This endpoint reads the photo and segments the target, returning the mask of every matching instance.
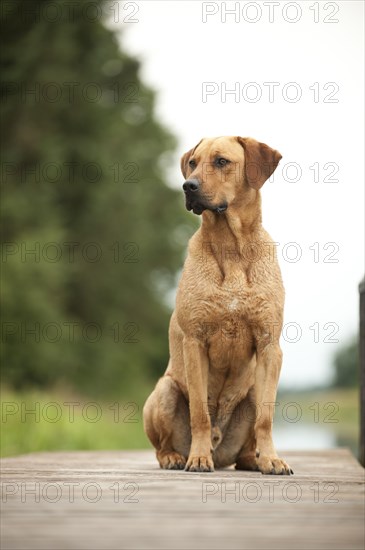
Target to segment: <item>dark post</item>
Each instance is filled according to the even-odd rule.
[[[359,344],[360,366],[360,449],[359,458],[361,463],[365,468],[365,276],[359,285],[360,303],[360,325]]]

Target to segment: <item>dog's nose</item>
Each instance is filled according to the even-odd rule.
[[[199,187],[199,183],[197,180],[193,179],[189,180],[186,180],[183,185],[183,189],[185,192],[189,191],[193,192],[197,191]]]

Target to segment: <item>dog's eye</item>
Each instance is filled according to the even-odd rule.
[[[221,167],[222,167],[228,164],[230,162],[226,159],[221,157],[216,160],[216,165],[217,165]]]
[[[195,168],[196,166],[196,161],[192,159],[189,161],[189,164],[190,168]]]

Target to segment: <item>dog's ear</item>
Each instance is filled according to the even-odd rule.
[[[251,138],[236,137],[243,148],[245,153],[245,177],[248,184],[253,188],[258,190],[272,174],[276,168],[282,156],[278,151],[273,149],[266,144],[258,142]]]
[[[187,175],[187,172],[189,167],[188,162],[192,153],[194,149],[194,148],[191,149],[182,155],[180,163],[181,169],[181,171],[185,179],[186,179]]]
[[[200,144],[203,140],[204,139],[200,140],[198,144],[184,154],[181,158],[180,164],[181,168],[181,171],[185,179],[186,179],[189,166],[188,163],[191,156],[194,152],[195,150]]]

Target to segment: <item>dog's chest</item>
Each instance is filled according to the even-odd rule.
[[[236,297],[229,301],[227,308],[228,306],[228,311],[232,313],[237,312],[239,311],[240,305],[239,299]]]
[[[243,262],[227,261],[222,265],[210,257],[206,260],[198,262],[188,259],[179,287],[177,303],[177,313],[180,326],[185,334],[190,334],[204,340],[209,344],[217,343],[231,345],[243,338],[250,348],[252,341],[252,333],[268,316],[272,317],[270,304],[273,299],[273,269],[266,270],[261,262],[248,264]]]
[[[197,289],[197,295],[202,300],[207,303],[207,310],[211,304],[211,310],[209,313],[218,318],[222,317],[237,318],[246,317],[250,309],[250,304],[257,292],[256,284],[250,284],[248,273],[243,269],[231,269],[220,277],[202,279],[201,287]]]
[[[250,293],[241,291],[235,293],[222,291],[212,296],[203,314],[205,320],[196,325],[203,330],[201,335],[208,345],[209,352],[209,360],[211,372],[219,371],[223,372],[237,366],[241,367],[249,361],[253,353],[254,341],[254,332],[253,330],[254,318],[250,304]]]
[[[251,321],[253,317],[252,312],[252,291],[242,285],[239,287],[229,284],[218,287],[208,287],[205,294],[197,294],[197,298],[194,302],[194,307],[187,309],[186,314],[189,318],[189,325],[193,328],[193,332],[213,346],[217,345],[230,348],[243,339],[248,343],[251,341]]]

